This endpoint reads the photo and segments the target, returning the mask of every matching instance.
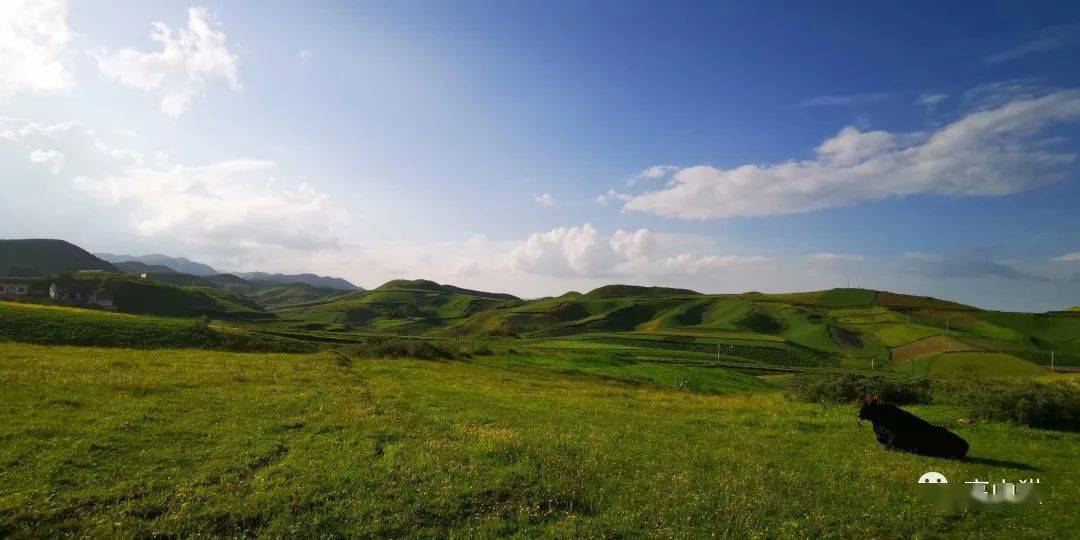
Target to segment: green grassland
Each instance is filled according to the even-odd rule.
[[[267,288],[252,292],[248,295],[260,305],[273,308],[278,307],[287,307],[295,305],[308,303],[330,298],[343,296],[348,293],[338,290],[304,284],[296,283]]]
[[[287,320],[323,324],[346,323],[356,327],[380,330],[403,334],[419,334],[439,329],[453,323],[457,323],[479,312],[519,300],[509,295],[467,290],[423,280],[395,280],[369,291],[341,294],[319,300],[284,307],[278,310],[278,315]]]
[[[127,276],[93,274],[76,276],[81,280],[93,280],[113,293],[122,312],[192,318],[204,315],[235,325],[247,321],[256,324],[248,329],[318,342],[360,339],[371,334],[457,339],[530,342],[594,336],[611,341],[611,334],[622,334],[614,344],[645,349],[683,348],[686,359],[701,359],[705,345],[731,346],[720,355],[782,366],[843,366],[856,369],[884,368],[891,360],[891,349],[900,349],[899,360],[909,359],[908,345],[943,335],[976,351],[1005,353],[1037,364],[1047,364],[1052,350],[1059,366],[1080,366],[1080,318],[1068,312],[1040,314],[992,312],[937,299],[861,289],[836,289],[809,293],[708,295],[680,289],[611,285],[591,291],[527,301],[503,294],[469,290],[422,280],[395,280],[369,291],[343,292],[297,284],[242,290],[231,287],[174,286]],[[939,351],[919,352],[919,358],[962,349],[955,345]]]
[[[935,378],[965,376],[976,376],[1011,377],[1044,375],[1046,371],[1034,364],[1004,353],[972,352],[954,352],[940,355],[934,358],[929,368],[929,376]]]
[[[222,319],[269,319],[275,317],[254,301],[242,294],[204,286],[180,286],[118,274],[77,274],[73,277],[74,283],[81,283],[84,288],[99,289],[111,293],[117,309],[126,313],[183,317],[192,317],[204,315]]]
[[[592,356],[492,356],[469,361],[345,360],[330,353],[307,355],[248,355],[203,351],[138,351],[0,344],[0,536],[458,536],[655,537],[748,536],[771,537],[1066,537],[1080,528],[1073,495],[1080,491],[1080,434],[1044,431],[990,421],[957,425],[957,412],[945,406],[911,407],[917,414],[955,430],[972,444],[971,460],[958,462],[884,451],[855,419],[855,406],[828,406],[791,401],[769,383],[734,373],[615,362]],[[953,479],[1040,477],[1048,493],[1043,505],[1007,513],[940,513],[915,496],[914,481],[929,469]]]
[[[824,307],[846,307],[869,306],[873,305],[877,291],[862,289],[833,289],[825,292],[818,302],[818,304]]]
[[[0,341],[8,341],[56,345],[76,345],[149,349],[172,348],[196,348],[253,351],[278,351],[301,352],[314,351],[315,347],[309,342],[264,336],[218,325],[208,325],[197,319],[143,316],[68,307],[5,302],[0,302]]]
[[[1035,364],[1012,355],[998,352],[967,351],[965,352],[946,352],[897,362],[889,366],[887,370],[894,373],[934,379],[955,378],[1001,378],[1040,377],[1048,374],[1047,370]],[[915,365],[913,370],[912,361]]]

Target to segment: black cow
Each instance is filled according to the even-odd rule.
[[[905,451],[927,456],[955,459],[962,459],[970,447],[964,439],[942,427],[931,424],[912,414],[891,405],[883,403],[874,396],[864,399],[864,403],[858,414],[860,420],[872,421],[877,440],[888,450]]]

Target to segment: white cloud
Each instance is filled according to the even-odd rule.
[[[140,52],[129,48],[110,53],[106,49],[94,54],[101,73],[111,79],[133,87],[148,91],[159,91],[162,95],[160,106],[162,113],[172,117],[180,116],[197,98],[202,97],[211,84],[220,81],[237,90],[240,86],[237,77],[238,57],[228,49],[225,33],[219,30],[220,25],[212,20],[207,10],[201,7],[193,7],[188,10],[187,26],[174,32],[164,23],[154,21],[151,38],[163,47],[160,52]]]
[[[1052,262],[1075,262],[1080,261],[1080,252],[1073,253],[1067,253],[1060,256],[1052,259]]]
[[[115,147],[107,143],[92,130],[74,122],[42,123],[19,118],[0,117],[0,150],[22,155],[31,163],[44,164],[54,176],[73,168],[81,174],[96,174],[102,171],[112,170],[119,166],[138,164],[141,160],[141,154],[131,149]],[[6,168],[2,172],[12,175],[18,174]]]
[[[627,201],[631,199],[631,195],[620,193],[613,190],[609,189],[607,193],[599,195],[594,199],[600,206],[606,206],[614,201]]]
[[[336,231],[347,219],[347,215],[306,182],[288,186],[269,175],[276,166],[273,162],[254,160],[232,160],[204,166],[175,165],[164,169],[131,167],[98,179],[76,177],[76,186],[110,204],[118,205],[129,214],[135,231],[140,235],[183,239],[188,243],[209,248],[224,246],[256,250],[266,246],[278,246],[301,251],[337,247]]]
[[[929,110],[933,110],[938,105],[945,101],[948,97],[948,94],[938,93],[923,93],[916,103],[925,107]]]
[[[1080,119],[1080,91],[1068,90],[1028,99],[1018,99],[996,108],[976,111],[931,133],[898,134],[847,127],[818,147],[816,159],[764,165],[747,165],[727,170],[702,165],[679,170],[665,188],[635,196],[610,193],[605,199],[628,197],[623,209],[682,219],[715,219],[797,213],[915,194],[934,194],[958,196],[983,196],[1010,195],[1061,179],[1060,167],[1075,160],[1076,154],[1051,152],[1039,135],[1050,126]]]
[[[521,272],[554,275],[590,275],[604,272],[610,269],[616,261],[615,253],[608,241],[600,237],[599,233],[590,223],[579,227],[560,227],[544,233],[534,233],[523,243],[514,249],[510,255],[512,269]]]
[[[310,60],[312,57],[312,53],[308,50],[304,49],[299,51],[299,57],[302,62],[306,62]]]
[[[66,156],[62,153],[56,150],[51,150],[35,149],[29,156],[30,161],[36,163],[43,163],[47,164],[54,175],[59,174],[66,161]]]
[[[822,253],[817,253],[807,256],[807,260],[813,263],[818,264],[849,263],[862,260],[863,257],[856,255],[841,254],[835,253],[824,252]]]
[[[555,206],[558,202],[553,196],[547,193],[545,193],[538,195],[534,196],[534,201],[541,206],[546,207],[550,207]]]
[[[66,49],[71,37],[67,24],[67,6],[64,0],[4,0],[0,5],[0,100],[7,100],[20,91],[59,90],[71,87],[73,77],[65,64]]]
[[[800,105],[804,107],[847,107],[875,103],[890,99],[894,94],[886,92],[876,92],[874,93],[869,93],[846,95],[826,95],[816,96],[803,101]]]
[[[603,237],[590,223],[579,227],[560,227],[544,233],[534,233],[524,242],[514,247],[509,254],[509,268],[515,273],[567,277],[571,276],[615,279],[682,276],[740,268],[768,263],[768,259],[756,256],[746,257],[726,254],[677,251],[678,243],[666,235],[657,235],[645,228],[634,231],[616,230],[611,237]]]
[[[679,167],[672,165],[655,165],[647,168],[642,171],[636,176],[627,180],[626,185],[631,186],[642,180],[650,181],[663,179],[673,172],[677,171]]]
[[[1080,29],[1080,23],[1073,23],[1045,28],[1031,34],[1026,41],[1010,49],[989,55],[984,59],[988,63],[1000,63],[1015,60],[1031,54],[1049,51],[1063,46],[1075,40]]]

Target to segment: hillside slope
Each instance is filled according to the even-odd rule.
[[[311,324],[344,324],[379,331],[407,334],[419,334],[460,322],[473,315],[505,304],[521,302],[519,298],[506,294],[477,291],[439,284],[426,280],[394,280],[369,291],[356,292],[276,311],[281,317]]]
[[[258,282],[281,285],[298,283],[315,287],[347,291],[362,291],[363,289],[342,278],[327,276],[321,276],[309,273],[288,275],[284,274],[274,274],[262,272],[246,272],[236,274],[251,282]]]
[[[349,294],[348,292],[332,288],[318,287],[300,283],[292,283],[279,286],[259,289],[246,294],[261,305],[272,308],[277,307],[284,307],[299,304],[309,303],[332,297],[337,297]]]
[[[75,285],[85,289],[106,291],[111,294],[118,310],[126,313],[183,317],[208,316],[212,318],[257,320],[275,318],[272,314],[246,296],[209,287],[185,287],[118,274],[78,274],[71,278]]]
[[[891,362],[910,362],[947,353],[968,351],[1005,354],[1039,364],[1048,364],[1050,349],[1056,351],[1059,365],[1080,365],[1080,319],[1067,313],[1035,314],[993,312],[938,299],[861,289],[847,289],[785,294],[705,295],[686,290],[624,286],[608,286],[583,294],[572,294],[494,307],[428,332],[437,336],[466,337],[548,339],[561,336],[638,345],[646,344],[704,351],[717,346],[735,356],[754,357],[762,347],[785,353],[785,363],[792,364],[791,355],[806,357],[810,363],[821,364],[816,354],[855,368],[883,367]]]
[[[55,274],[72,273],[81,270],[98,270],[118,273],[118,269],[111,264],[66,241],[53,239],[21,239],[19,240],[0,240],[0,276],[40,277]]]

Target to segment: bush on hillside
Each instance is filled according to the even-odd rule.
[[[867,395],[874,395],[888,403],[899,404],[923,404],[931,402],[931,390],[929,381],[922,379],[916,380],[872,375],[852,374],[823,374],[801,373],[791,379],[789,390],[798,398],[804,401],[823,403],[852,403],[860,400]]]
[[[351,358],[412,358],[433,360],[438,359],[451,359],[459,356],[441,344],[435,343],[429,340],[413,339],[404,339],[392,337],[370,337],[360,344],[344,346],[339,349],[339,354]]]
[[[939,380],[902,378],[856,374],[824,374],[802,373],[792,377],[788,384],[789,392],[799,400],[818,403],[856,403],[868,394],[875,395],[886,402],[897,405],[920,404],[937,404],[957,407],[970,417],[1011,422],[1015,424],[1048,429],[1080,431],[1080,387],[1060,381],[1044,382],[1022,378],[999,379],[955,378]]]
[[[1080,388],[1061,381],[1041,382],[1030,379],[1013,379],[955,380],[934,382],[934,402],[961,407],[972,417],[1013,422],[1017,424],[1049,429],[1080,431]]]
[[[773,317],[756,311],[753,311],[735,322],[736,326],[755,332],[767,334],[777,334],[783,331],[784,327],[782,323]]]

